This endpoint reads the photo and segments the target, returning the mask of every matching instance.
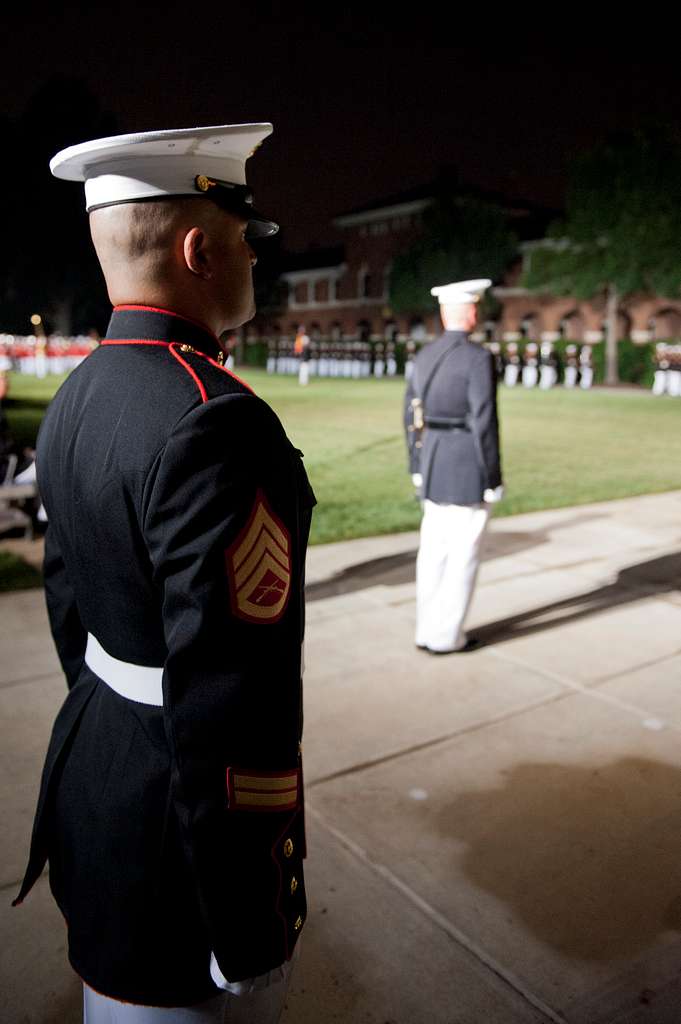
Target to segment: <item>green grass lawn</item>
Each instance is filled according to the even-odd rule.
[[[681,488],[681,401],[654,398],[647,391],[528,391],[499,389],[503,463],[507,496],[494,513],[504,515]],[[421,513],[408,476],[401,422],[404,385],[401,380],[314,380],[307,389],[299,388],[296,378],[269,376],[263,371],[248,368],[238,371],[278,412],[293,443],[305,453],[305,463],[319,502],[313,521],[312,542],[317,543],[417,528]],[[6,411],[13,429],[24,443],[32,443],[44,405],[57,385],[52,377],[40,382],[14,375],[11,384],[11,403]]]

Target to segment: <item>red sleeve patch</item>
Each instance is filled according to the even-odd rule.
[[[226,552],[226,566],[230,587],[231,606],[234,615],[251,623],[273,623],[278,621],[284,613],[290,592],[291,574],[291,550],[290,535],[283,523],[271,510],[262,492],[258,491],[249,521]]]

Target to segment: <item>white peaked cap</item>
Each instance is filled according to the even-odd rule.
[[[482,293],[493,284],[490,279],[474,279],[431,288],[431,295],[437,297],[440,305],[450,305],[476,303],[480,300]]]
[[[278,226],[252,209],[252,195],[246,184],[246,162],[272,130],[270,122],[155,131],[114,136],[82,143],[60,151],[50,161],[51,173],[58,178],[85,183],[86,207],[88,212],[104,206],[176,196],[207,196],[225,208],[246,217],[260,235],[274,233]]]

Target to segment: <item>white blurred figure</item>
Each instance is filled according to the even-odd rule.
[[[300,386],[307,386],[309,382],[310,370],[310,339],[305,330],[304,325],[299,325],[294,344],[294,355],[297,361],[298,367],[298,381]]]
[[[681,346],[675,345],[668,348],[669,368],[667,372],[667,393],[673,397],[681,397]]]
[[[580,388],[586,390],[591,389],[593,382],[593,363],[592,350],[590,345],[583,345],[580,351],[579,359],[580,377]]]
[[[503,379],[506,387],[513,387],[517,385],[520,373],[520,358],[518,346],[517,342],[509,342],[506,347],[506,364],[504,370],[504,375]]]
[[[374,362],[373,375],[377,378],[382,378],[385,373],[385,348],[383,343],[379,342],[376,346],[374,354]]]
[[[573,389],[577,386],[579,373],[578,354],[577,346],[571,343],[566,346],[565,352],[566,366],[565,364],[564,385],[566,388]]]
[[[524,357],[524,363],[522,371],[522,383],[525,388],[533,388],[537,386],[539,375],[539,366],[538,347],[535,342],[528,342],[525,348]]]
[[[389,342],[386,348],[386,372],[388,377],[393,377],[397,375],[397,362],[396,358],[395,345],[393,342]]]
[[[550,342],[542,342],[540,350],[540,374],[539,387],[543,390],[548,390],[556,386],[558,379],[557,357],[555,353],[553,344]]]

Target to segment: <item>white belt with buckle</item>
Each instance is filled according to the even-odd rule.
[[[135,702],[162,707],[163,705],[162,680],[163,668],[142,666],[120,660],[107,653],[94,636],[88,633],[85,657],[85,662],[94,673],[119,695]]]

